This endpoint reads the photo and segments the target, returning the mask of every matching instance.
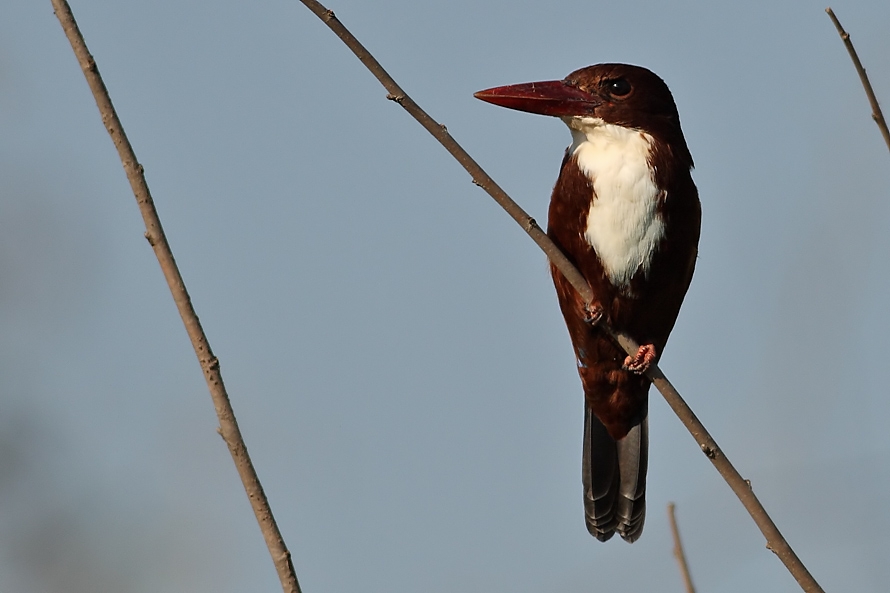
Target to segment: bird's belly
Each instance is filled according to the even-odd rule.
[[[663,219],[657,211],[655,196],[634,196],[630,199],[626,196],[615,196],[603,191],[592,203],[587,215],[584,236],[599,258],[606,274],[613,285],[623,290],[628,289],[632,278],[640,271],[647,276],[654,255],[665,231]]]

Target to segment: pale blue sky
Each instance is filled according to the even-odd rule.
[[[726,486],[654,390],[652,396],[649,512],[645,534],[636,544],[594,541],[584,530],[580,488],[581,390],[543,255],[422,129],[407,116],[322,23],[298,2],[89,1],[71,4],[145,170],[166,230],[222,369],[242,428],[307,592],[681,591],[664,506],[675,501],[695,580],[708,593],[799,590]],[[497,85],[556,78],[594,62],[621,61],[650,67],[672,87],[695,163],[704,216],[699,268],[661,365],[742,472],[826,591],[883,591],[890,580],[890,430],[884,354],[889,351],[890,160],[848,57],[820,2],[507,2],[338,1],[329,5],[414,98],[445,125],[516,200],[541,221],[569,134],[560,121],[491,107],[472,98],[473,91]],[[48,0],[11,0],[0,25],[0,591],[276,591],[277,578],[216,425],[201,373],[143,232],[142,222],[115,152]],[[890,3],[874,0],[835,4],[886,106],[890,104]]]

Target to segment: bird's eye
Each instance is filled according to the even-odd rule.
[[[628,95],[631,91],[631,85],[623,78],[607,81],[607,88],[610,94],[617,97],[622,97]]]

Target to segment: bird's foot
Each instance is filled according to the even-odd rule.
[[[583,321],[590,326],[595,326],[602,320],[604,313],[603,307],[598,303],[593,302],[591,303],[585,303],[583,310],[584,310],[584,316]]]
[[[627,356],[623,365],[624,369],[637,374],[644,374],[655,360],[657,356],[656,350],[653,344],[646,344],[640,346],[635,356]]]

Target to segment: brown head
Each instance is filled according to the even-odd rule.
[[[491,88],[475,93],[475,97],[493,104],[526,112],[560,117],[564,119],[575,117],[596,118],[608,123],[647,132],[672,152],[672,157],[690,169],[694,165],[682,133],[678,112],[670,90],[661,78],[646,68],[624,64],[598,64],[574,71],[563,80],[537,82]]]

